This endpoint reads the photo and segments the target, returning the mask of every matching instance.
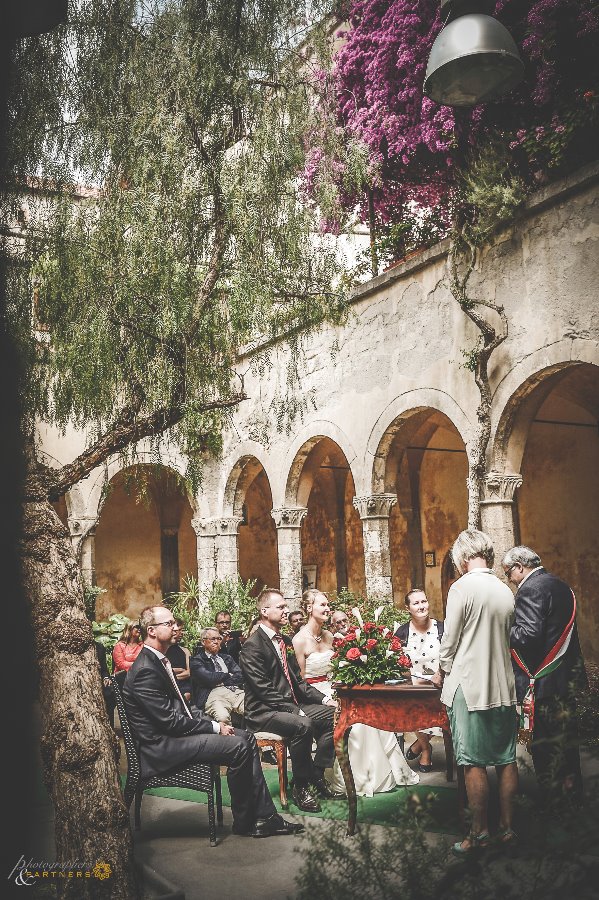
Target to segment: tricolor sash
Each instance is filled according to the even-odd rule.
[[[573,632],[576,610],[576,598],[572,590],[573,604],[573,609],[571,617],[562,634],[534,673],[530,671],[518,651],[511,649],[511,656],[529,679],[529,687],[523,701],[520,723],[519,740],[530,748],[534,727],[535,690],[536,682],[557,669],[561,663],[568,649]]]

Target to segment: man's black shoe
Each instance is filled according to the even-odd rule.
[[[251,833],[251,837],[259,838],[280,835],[294,835],[304,831],[304,825],[293,823],[284,820],[280,815],[276,814],[265,820],[258,820],[255,824],[254,828]]]
[[[299,787],[295,784],[292,791],[292,796],[293,800],[300,810],[307,812],[321,812],[321,807],[309,787]]]
[[[347,799],[345,793],[334,791],[326,781],[324,778],[316,780],[313,784],[314,788],[319,798],[329,800],[343,800]]]

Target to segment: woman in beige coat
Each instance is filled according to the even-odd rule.
[[[500,804],[500,839],[507,842],[515,837],[511,827],[513,798],[517,789],[516,742],[517,725],[515,684],[509,649],[510,628],[514,615],[514,598],[510,589],[493,574],[494,551],[489,536],[472,528],[461,533],[453,545],[452,556],[456,568],[463,575],[449,589],[444,632],[440,648],[440,671],[435,683],[443,686],[441,699],[447,708],[457,764],[464,766],[466,787],[472,818],[471,833],[453,848],[457,856],[488,843],[488,783],[486,766],[496,766]]]

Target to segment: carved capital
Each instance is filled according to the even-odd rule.
[[[275,522],[277,529],[282,528],[300,528],[308,510],[302,507],[284,507],[271,510],[271,514]]]
[[[86,536],[93,536],[99,520],[95,517],[78,516],[68,517],[68,525],[70,536],[73,538],[81,539]]]
[[[491,503],[508,503],[513,501],[516,489],[522,485],[523,480],[521,474],[504,474],[492,471],[485,476],[484,495],[484,502]]]
[[[389,493],[379,493],[364,497],[354,497],[353,504],[359,514],[361,519],[366,519],[389,518],[392,508],[397,502],[397,495]]]
[[[223,534],[236,534],[239,525],[243,519],[239,516],[225,517],[203,518],[192,518],[191,523],[198,537],[212,537]]]

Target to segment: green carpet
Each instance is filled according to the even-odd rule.
[[[420,785],[398,788],[390,792],[377,794],[371,798],[358,798],[358,822],[389,826],[397,825],[401,818],[409,798],[415,795],[422,801],[430,801],[430,824],[426,830],[457,835],[461,832],[457,812],[457,793],[455,788]],[[321,802],[323,810],[319,813],[301,813],[291,800],[289,813],[335,820],[347,820],[348,812],[348,804],[344,801]],[[188,789],[168,788],[149,789],[146,793],[162,797],[199,803],[205,803],[205,794]],[[265,778],[277,810],[281,812],[277,769],[264,769]],[[230,798],[226,777],[222,777],[223,805],[230,806]]]

